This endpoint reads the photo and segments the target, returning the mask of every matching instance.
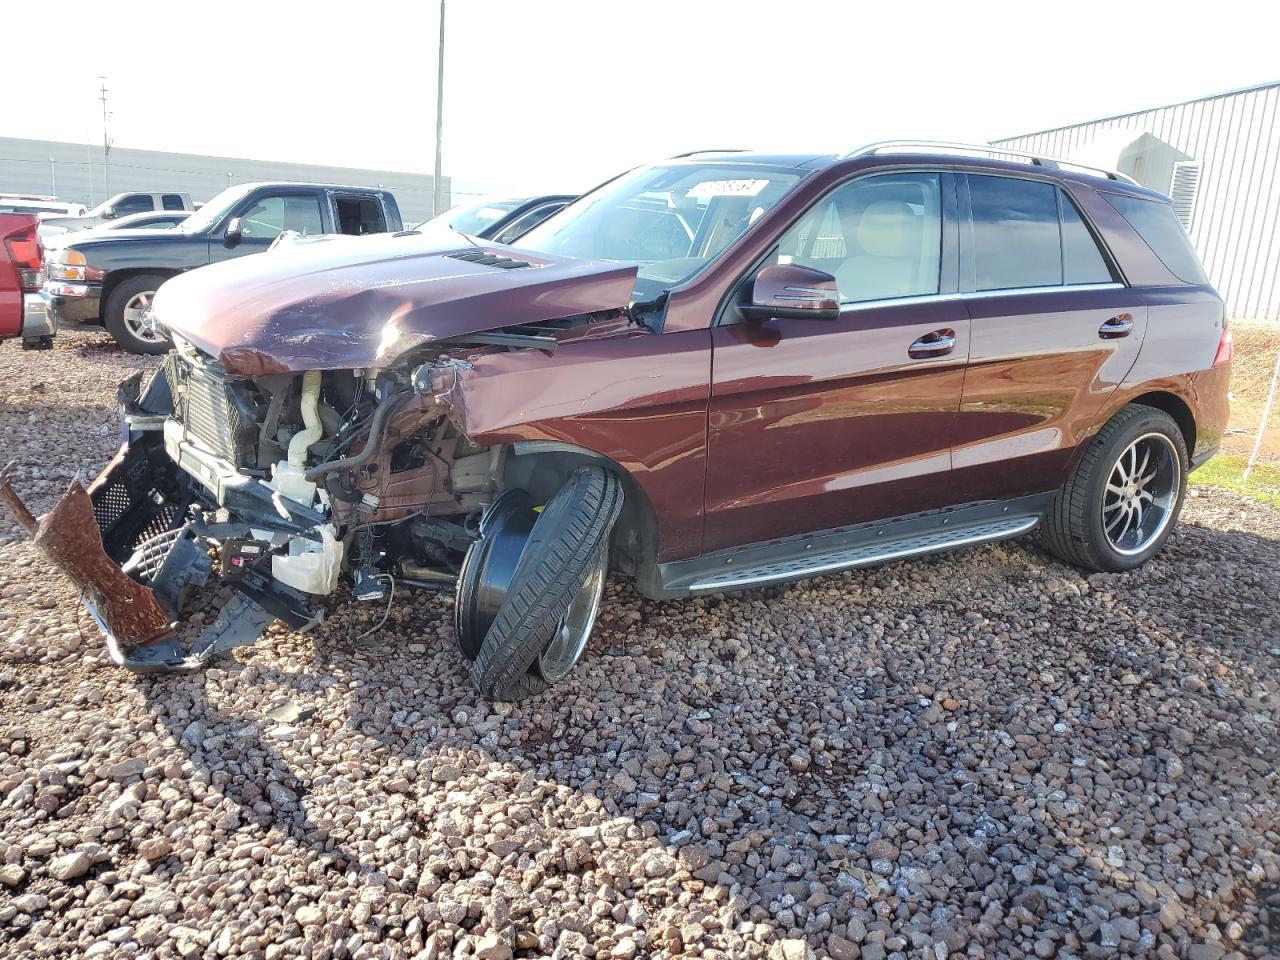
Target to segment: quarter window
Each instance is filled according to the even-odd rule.
[[[1132,196],[1107,193],[1103,196],[1125,219],[1171,272],[1186,283],[1207,284],[1208,280],[1186,232],[1178,220],[1171,204]]]
[[[942,233],[940,176],[936,174],[913,173],[868,177],[849,182],[824,197],[780,239],[778,262],[806,265],[834,275],[844,304],[938,294]]]

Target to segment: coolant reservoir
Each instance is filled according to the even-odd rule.
[[[305,478],[305,468],[296,466],[285,459],[274,463],[270,486],[286,498],[307,507],[313,506],[317,484]]]
[[[336,586],[343,553],[343,545],[336,538],[331,525],[327,524],[316,528],[322,537],[320,543],[295,536],[289,543],[288,555],[276,554],[272,556],[272,574],[275,579],[305,593],[322,595],[331,593]]]

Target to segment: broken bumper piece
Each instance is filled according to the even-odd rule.
[[[318,619],[289,591],[276,589],[268,580],[250,576],[235,585],[237,590],[211,623],[185,650],[176,622],[188,588],[204,585],[213,566],[206,550],[192,533],[199,525],[191,522],[147,537],[158,506],[157,497],[120,499],[126,495],[116,492],[111,526],[134,520],[144,528],[126,563],[119,565],[107,554],[100,525],[103,509],[94,505],[111,499],[103,496],[129,476],[138,477],[138,459],[147,459],[139,449],[125,447],[94,484],[92,493],[75,480],[54,509],[37,520],[22,502],[7,475],[0,473],[0,498],[32,538],[33,545],[77,587],[85,605],[106,636],[108,654],[116,664],[143,673],[186,671],[200,668],[216,656],[235,647],[253,644],[278,615],[295,628],[308,626]]]

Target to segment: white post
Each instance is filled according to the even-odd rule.
[[[1277,356],[1269,391],[1258,428],[1254,446],[1243,474],[1243,479],[1246,483],[1259,455],[1280,379],[1280,350],[1277,350]]]
[[[51,176],[51,194],[56,198],[57,194],[56,181],[55,157],[50,157],[49,159]]]
[[[438,59],[437,102],[433,189],[433,201],[432,216],[441,214],[442,198],[441,184],[442,170],[443,89],[444,79],[445,25],[445,0],[440,0]]]

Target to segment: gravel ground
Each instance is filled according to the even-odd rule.
[[[110,667],[68,584],[48,572],[5,519],[0,544],[0,956],[245,957],[810,957],[1252,957],[1280,955],[1280,734],[1280,513],[1212,490],[1195,496],[1164,555],[1134,574],[1081,576],[1022,541],[730,597],[654,604],[614,581],[591,650],[569,683],[519,707],[478,701],[455,654],[444,601],[407,597],[373,638],[351,641],[383,612],[379,605],[339,608],[313,636],[280,631],[196,676],[142,679]],[[77,469],[96,470],[115,447],[114,383],[136,364],[101,335],[68,334],[50,354],[0,346],[0,440],[35,508],[46,509]]]

